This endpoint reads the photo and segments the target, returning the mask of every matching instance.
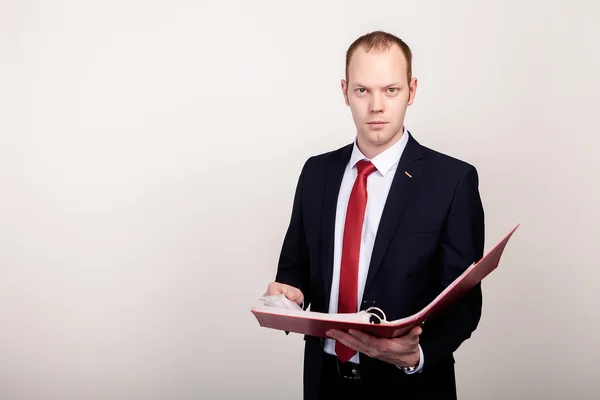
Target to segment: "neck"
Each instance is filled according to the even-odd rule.
[[[400,141],[404,134],[404,129],[402,129],[388,141],[383,143],[371,142],[361,140],[360,136],[357,137],[357,145],[360,150],[368,159],[372,159],[378,155],[385,151]]]

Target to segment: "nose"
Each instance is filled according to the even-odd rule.
[[[380,94],[376,93],[374,93],[372,98],[371,105],[371,113],[381,113],[384,109],[384,102]]]

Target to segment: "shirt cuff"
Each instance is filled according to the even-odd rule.
[[[419,363],[417,367],[414,371],[405,371],[406,374],[412,374],[419,373],[422,371],[424,363],[424,357],[422,349],[420,345],[421,344],[418,345],[420,357]],[[397,368],[401,368],[402,370],[402,366]]]

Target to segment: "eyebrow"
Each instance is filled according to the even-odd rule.
[[[387,88],[397,86],[402,86],[401,84],[396,82],[397,83],[393,83],[386,85],[384,85],[383,88]],[[363,85],[358,82],[351,85],[353,87],[361,87],[368,88],[367,86]]]

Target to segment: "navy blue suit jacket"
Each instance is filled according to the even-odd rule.
[[[484,213],[478,187],[478,174],[475,167],[465,162],[422,146],[410,135],[396,171],[379,226],[366,282],[361,309],[373,306],[381,308],[389,320],[405,317],[422,309],[469,266],[484,255]],[[337,197],[343,174],[352,152],[351,144],[337,150],[309,158],[302,169],[296,189],[290,223],[283,244],[275,280],[299,288],[313,311],[327,312],[332,281],[334,228]],[[360,354],[362,375],[381,378],[382,382],[405,392],[411,388],[418,388],[417,394],[422,396],[427,388],[448,386],[448,394],[438,398],[455,398],[453,353],[475,330],[481,317],[482,299],[481,288],[479,284],[457,303],[423,325],[420,341],[424,356],[424,370],[418,374],[408,375],[394,366]],[[324,340],[306,336],[305,341],[304,398],[317,399]]]

